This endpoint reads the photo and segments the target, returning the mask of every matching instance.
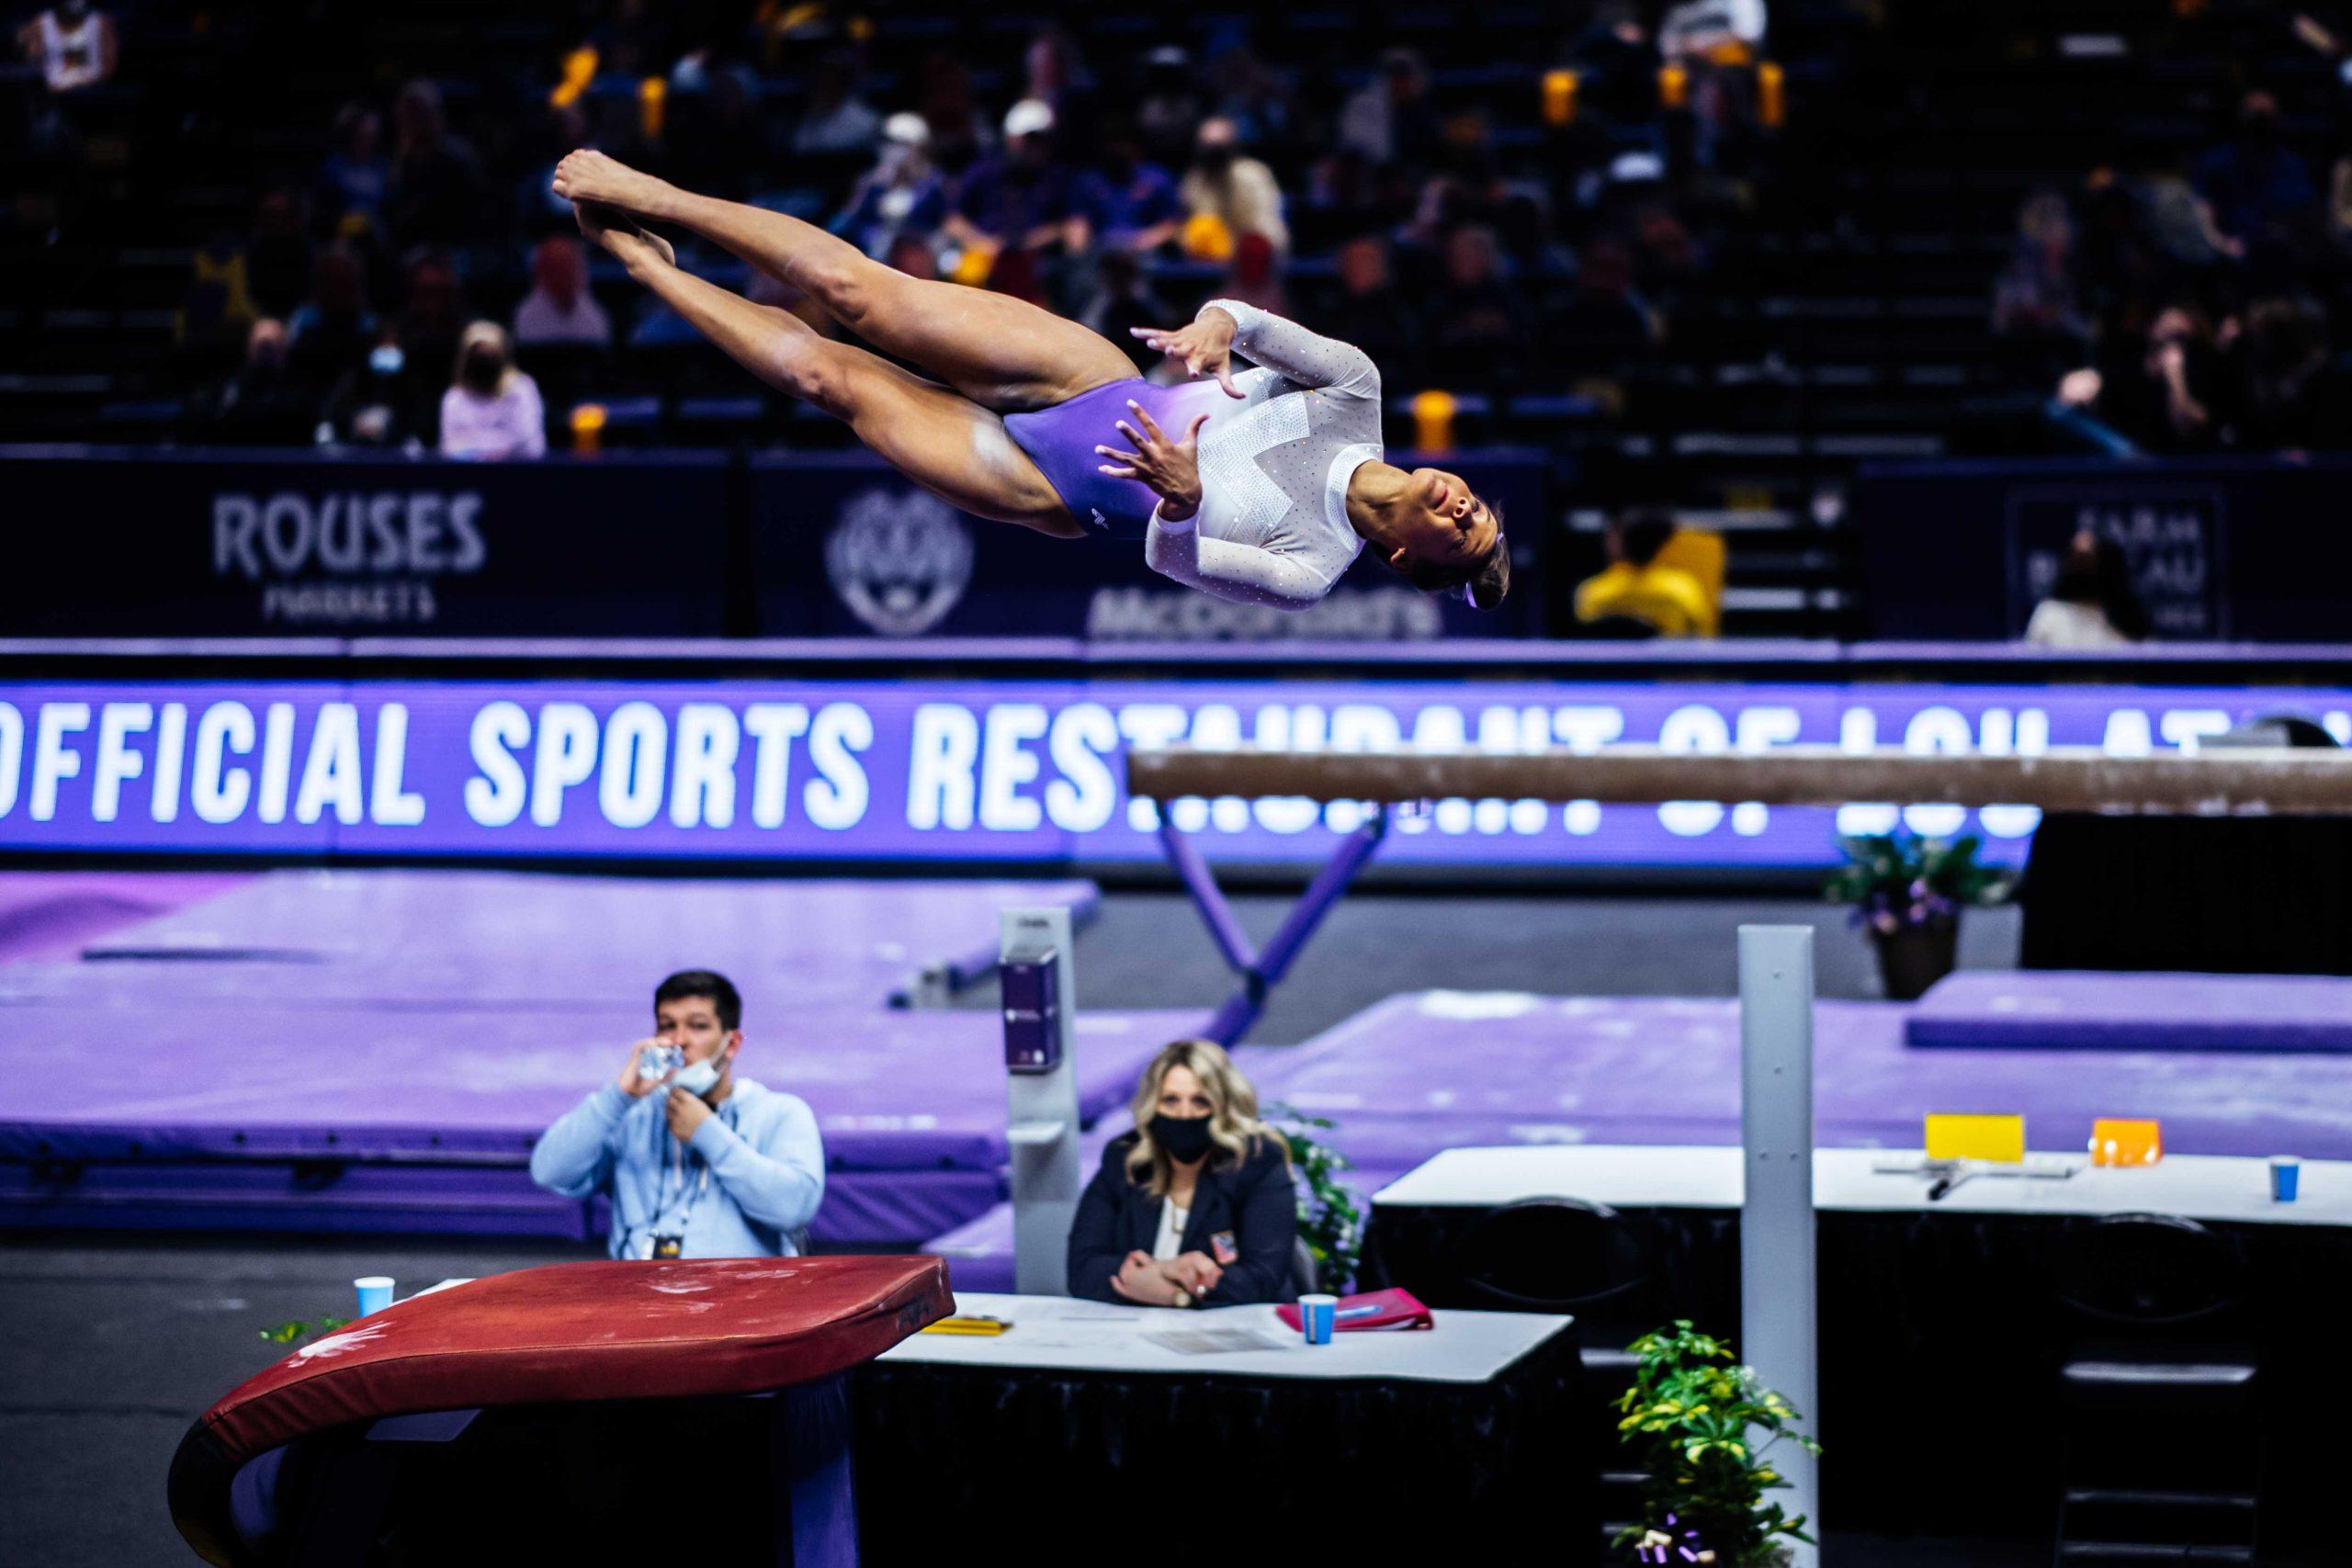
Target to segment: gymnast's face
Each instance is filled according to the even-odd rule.
[[[1483,559],[1495,544],[1498,524],[1491,510],[1457,474],[1424,467],[1408,473],[1401,515],[1403,540],[1391,549],[1390,564],[1401,571],[1415,564],[1448,568]]]
[[[720,1022],[715,998],[691,996],[660,1003],[656,1010],[656,1036],[664,1043],[681,1047],[686,1064],[713,1059],[741,1045],[741,1031],[727,1031]]]

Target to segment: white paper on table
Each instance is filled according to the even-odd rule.
[[[1151,1343],[1179,1354],[1191,1355],[1280,1351],[1289,1348],[1289,1342],[1273,1338],[1251,1328],[1223,1326],[1147,1331],[1142,1337]]]

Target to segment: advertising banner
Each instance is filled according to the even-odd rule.
[[[1174,741],[1352,749],[1407,743],[1501,750],[1638,741],[1702,753],[1806,742],[1933,751],[2032,752],[2055,744],[2097,745],[2120,755],[2188,746],[2255,715],[2300,712],[2352,739],[2352,690],[1698,683],[1225,682],[1155,681],[494,682],[0,683],[0,851],[598,859],[602,857],[1114,863],[1157,860],[1156,807],[1124,792],[1124,751]],[[1812,866],[1833,860],[1835,831],[1979,832],[1995,858],[2016,860],[2039,817],[2028,807],[1788,808],[1732,801],[1641,806],[1455,799],[1402,818],[1385,860],[1463,867]],[[1316,859],[1364,815],[1353,803],[1225,799],[1175,803],[1176,818],[1218,860],[1287,863]]]
[[[728,539],[726,459],[704,454],[518,463],[345,458],[313,454],[187,454],[13,448],[0,454],[11,519],[11,569],[0,573],[0,635],[79,637],[432,636],[715,636],[720,634]]]

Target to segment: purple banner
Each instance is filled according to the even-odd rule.
[[[598,858],[602,856],[1110,863],[1157,860],[1154,807],[1125,795],[1125,748],[1177,741],[1355,749],[1400,743],[1496,749],[1645,742],[1700,752],[1810,742],[2007,753],[2086,743],[2122,755],[2187,746],[2255,715],[2298,712],[2352,739],[2352,690],[1698,683],[1232,682],[1154,681],[560,682],[505,682],[0,683],[0,850]],[[1442,802],[1400,820],[1385,859],[1433,864],[1809,866],[1834,858],[1833,832],[1883,830],[1897,818],[1892,807],[1789,808],[1728,801],[1634,806],[1491,800]],[[1216,859],[1283,862],[1317,858],[1362,816],[1353,804],[1232,800],[1177,802],[1178,818]],[[2030,808],[1921,806],[1900,814],[1919,832],[1982,832],[1996,858],[2016,859],[2038,818]]]

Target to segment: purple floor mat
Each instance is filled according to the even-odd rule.
[[[1736,1144],[1740,1140],[1737,1002],[1661,998],[1566,998],[1439,993],[1395,997],[1254,1071],[1262,1096],[1339,1122],[1335,1143],[1363,1165],[1409,1165],[1447,1145],[1551,1142]],[[2152,1116],[2165,1122],[2166,1148],[2187,1153],[2352,1158],[2352,1061],[2313,1055],[2009,1049],[1906,1050],[1900,1004],[1823,1001],[1815,1011],[1816,1127],[1824,1146],[1917,1146],[1927,1111],[2018,1111],[2026,1114],[2030,1146],[2050,1151],[2083,1148],[2098,1116]]]
[[[673,969],[706,966],[728,975],[745,995],[747,1028],[762,1023],[762,1004],[872,1010],[922,964],[967,956],[994,939],[1001,906],[1025,903],[1091,908],[1099,892],[1088,882],[660,879],[460,871],[332,871],[271,872],[200,903],[114,931],[83,946],[81,964],[0,964],[0,1002],[60,999],[86,987],[94,963],[141,994],[172,996],[188,1007],[340,1007],[539,1006],[552,1001],[623,1003],[650,1017],[651,984]]]
[[[412,1012],[187,1010],[162,1002],[93,1010],[63,1004],[27,1004],[0,1010],[0,1081],[10,1085],[0,1112],[0,1158],[311,1159],[520,1162],[547,1124],[614,1074],[645,1021],[634,1007]],[[999,1023],[993,1011],[794,1011],[763,1031],[747,1028],[741,1069],[748,1077],[802,1095],[817,1113],[831,1168],[852,1170],[996,1170],[1005,1162],[1005,1090]],[[1080,1020],[1080,1103],[1090,1117],[1125,1103],[1144,1060],[1199,1017],[1174,1013],[1091,1014]],[[94,1032],[105,1037],[105,1073],[57,1070]]]
[[[0,872],[0,962],[72,959],[87,943],[123,928],[145,922],[241,887],[254,879],[254,874],[170,872]]]
[[[520,1168],[539,1131],[616,1068],[650,1024],[651,983],[672,968],[710,965],[730,974],[746,995],[744,1074],[809,1100],[826,1141],[830,1193],[816,1233],[830,1243],[901,1245],[959,1224],[1003,1199],[1005,1094],[996,1013],[888,1009],[885,998],[919,966],[985,948],[1005,903],[1092,904],[1091,883],[650,880],[463,872],[287,872],[159,884],[141,876],[85,876],[30,893],[23,881],[0,882],[37,936],[18,945],[46,957],[80,951],[83,961],[0,964],[0,1223],[280,1229],[571,1235],[596,1228],[578,1206],[532,1190]],[[1198,1013],[1087,1013],[1080,1021],[1080,1110],[1090,1120],[1125,1104],[1141,1064],[1168,1039],[1198,1030]],[[93,1041],[104,1042],[105,1071],[78,1070]]]
[[[1944,978],[1915,1007],[1905,1023],[1905,1043],[1919,1047],[1987,1047],[2165,1052],[2352,1053],[2352,978],[2330,976],[2030,971],[2018,973],[1962,972]]]

